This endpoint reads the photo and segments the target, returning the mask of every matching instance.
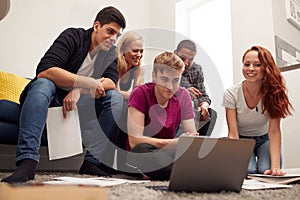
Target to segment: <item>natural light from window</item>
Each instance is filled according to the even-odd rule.
[[[212,67],[205,64],[205,61],[198,59],[194,61],[201,65],[204,71],[207,90],[213,102],[211,106],[218,112],[218,120],[215,129],[220,130],[224,134],[228,133],[225,120],[225,109],[221,105],[224,90],[233,84],[233,73],[232,50],[231,15],[230,0],[201,0],[197,1],[189,0],[182,0],[176,4],[176,31],[185,35],[197,43],[209,57],[213,63],[213,67],[217,69],[214,71],[220,75],[211,74],[214,73],[207,67]],[[216,84],[220,85],[222,89],[218,89],[217,94],[214,88]],[[218,76],[221,79],[213,78]]]

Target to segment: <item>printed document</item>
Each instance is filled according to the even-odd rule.
[[[46,123],[47,125],[47,136],[48,142],[49,160],[53,160],[73,156],[79,154],[83,152],[80,125],[79,121],[78,110],[72,110],[67,113],[67,117],[65,120],[63,117],[62,107],[54,107],[48,109],[48,114]]]

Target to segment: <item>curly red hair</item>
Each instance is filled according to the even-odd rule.
[[[287,91],[285,84],[284,79],[273,58],[271,53],[263,47],[259,46],[253,46],[245,52],[242,58],[243,62],[247,53],[251,51],[258,51],[258,57],[263,66],[263,69],[265,76],[262,83],[261,91],[263,108],[262,113],[266,111],[268,112],[271,118],[285,118],[286,116],[291,115],[291,110],[293,108],[288,98]]]

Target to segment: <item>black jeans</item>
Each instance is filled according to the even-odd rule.
[[[127,157],[127,165],[130,166],[134,168],[139,172],[150,177],[153,180],[169,180],[175,156],[176,150],[177,149],[171,149],[163,148],[159,149],[156,147],[150,144],[145,143],[141,143],[141,144],[136,145],[130,152]]]
[[[201,128],[196,131],[202,136],[209,136],[211,135],[215,125],[217,117],[217,113],[214,109],[210,108],[209,107],[208,111],[210,115],[210,120]],[[200,115],[199,111],[195,110],[194,109],[195,116],[194,121],[195,119],[196,130],[197,128],[197,124],[196,120],[199,120],[199,115]],[[183,132],[183,128],[182,130],[181,124],[177,129],[176,133],[176,137],[179,137]]]

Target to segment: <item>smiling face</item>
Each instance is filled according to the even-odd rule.
[[[141,59],[143,56],[143,41],[141,40],[136,40],[132,42],[131,42],[126,51],[124,54],[125,59],[128,65],[128,68],[130,68],[134,66],[139,66],[140,64]]]
[[[92,42],[90,51],[96,49],[100,49],[104,51],[109,51],[109,50],[116,42],[117,38],[120,34],[121,28],[117,23],[113,22],[112,22],[108,24],[104,24],[102,27],[99,21],[95,21],[93,27],[94,29],[92,37]]]
[[[261,83],[263,79],[264,75],[264,67],[260,60],[259,61],[258,53],[257,51],[251,50],[245,54],[243,62],[243,67],[242,69],[243,75],[248,82],[257,82]]]

